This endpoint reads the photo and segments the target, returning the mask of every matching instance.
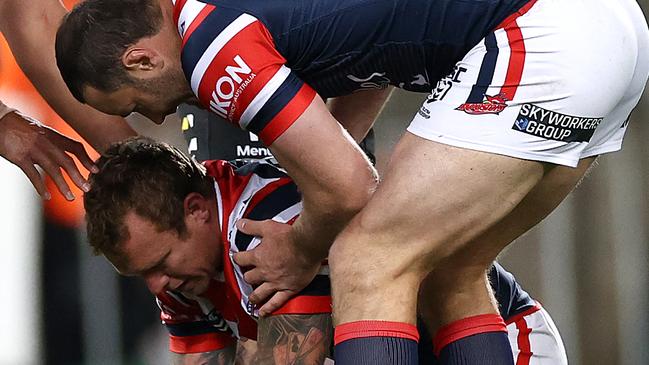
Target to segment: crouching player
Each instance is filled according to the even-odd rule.
[[[322,364],[330,349],[332,333],[330,289],[325,265],[313,282],[272,316],[257,320],[255,308],[248,303],[247,296],[254,289],[244,281],[244,269],[236,266],[231,258],[232,253],[253,248],[259,243],[258,239],[238,232],[234,222],[244,217],[255,219],[272,219],[284,223],[294,220],[301,209],[300,197],[295,184],[278,169],[269,164],[255,163],[237,167],[224,161],[210,161],[201,166],[173,147],[144,138],[137,138],[111,146],[97,162],[100,172],[91,176],[91,190],[84,196],[89,240],[96,252],[104,255],[121,274],[141,276],[157,299],[162,311],[162,318],[170,334],[170,348],[177,364],[231,364],[235,359],[236,338],[259,340],[253,364]]]
[[[262,161],[237,164],[218,160],[205,162],[202,166],[166,144],[140,137],[112,145],[97,162],[99,172],[90,176],[91,189],[84,197],[90,243],[98,254],[103,254],[121,274],[142,276],[157,300],[162,312],[161,316],[170,334],[170,348],[177,364],[232,364],[237,355],[249,359],[243,362],[258,364],[323,364],[331,351],[332,333],[330,290],[326,264],[310,285],[271,316],[259,319],[247,296],[254,290],[244,279],[246,269],[237,266],[232,259],[233,253],[254,248],[260,241],[237,230],[236,223],[241,217],[256,220],[271,219],[281,223],[291,223],[301,211],[300,196],[296,186],[278,167]],[[530,360],[546,359],[548,364],[566,363],[561,340],[549,317],[518,285],[510,274],[496,264],[490,273],[491,282],[505,319],[510,323],[510,338],[519,364],[530,364]],[[432,340],[422,341],[422,348],[429,356],[422,356],[422,364],[444,363],[444,359],[433,359]],[[244,354],[258,340],[251,353]],[[237,339],[241,345],[237,354]],[[453,336],[453,328],[447,334]]]

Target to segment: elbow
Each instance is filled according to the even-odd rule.
[[[366,206],[377,187],[378,183],[378,173],[372,168],[355,174],[344,182],[344,186],[335,193],[330,194],[323,207],[330,215],[334,215],[345,221],[349,220]]]

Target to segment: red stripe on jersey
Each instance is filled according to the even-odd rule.
[[[318,314],[331,313],[332,309],[331,298],[330,296],[298,296],[291,299],[270,315],[297,314]]]
[[[507,99],[505,100],[513,101],[522,77],[526,55],[526,51],[523,36],[521,30],[515,21],[508,25],[505,29],[509,42],[511,52],[505,81],[501,90],[501,94]]]
[[[217,292],[209,290],[206,296],[213,302],[221,298],[225,295],[226,303],[222,311],[224,318],[237,322],[238,331],[241,336],[252,339],[256,339],[257,332],[256,322],[245,312],[241,306],[242,295],[237,286],[238,281],[235,275],[235,270],[230,259],[231,245],[228,238],[229,229],[228,225],[231,214],[244,189],[246,188],[253,174],[243,176],[235,174],[232,165],[222,160],[215,161],[209,161],[204,163],[208,170],[208,174],[215,178],[220,187],[223,207],[223,219],[221,223],[221,237],[223,245],[223,271],[225,282],[227,283],[225,293],[222,291]]]
[[[494,29],[496,30],[502,28],[508,25],[512,22],[514,21],[521,16],[525,15],[533,6],[536,2],[538,0],[531,0],[516,12],[512,14],[506,18]]]
[[[208,333],[194,336],[176,336],[170,335],[170,351],[176,353],[182,354],[208,352],[219,350],[232,346],[236,343],[235,339],[229,334],[223,333]]]
[[[207,4],[199,13],[186,30],[182,38],[182,46],[184,47],[186,43],[190,38],[193,33],[203,21],[215,8],[217,7],[211,4]]]
[[[255,21],[244,28],[227,42],[214,58],[208,67],[199,85],[198,96],[204,106],[233,122],[238,123],[240,116],[268,82],[277,72],[286,61],[276,50],[268,32],[261,22]],[[251,70],[249,74],[241,73],[236,73],[237,79],[225,69],[229,67],[241,67],[241,61]],[[220,103],[221,110],[217,111],[210,107],[210,102]],[[235,57],[240,57],[240,62],[235,61]],[[213,94],[219,100],[213,101]]]
[[[188,0],[177,0],[174,6],[173,13],[173,21],[175,26],[178,27],[178,23],[180,15],[184,6],[187,1]]]
[[[258,203],[267,197],[267,196],[280,187],[292,182],[290,178],[286,177],[270,183],[254,194],[243,215],[245,218],[255,206],[256,207]]]
[[[304,112],[314,99],[317,93],[309,86],[305,83],[294,97],[262,130],[259,134],[260,139],[268,147],[295,122]]]
[[[516,326],[518,330],[517,343],[519,351],[516,361],[516,365],[529,365],[531,358],[533,355],[531,348],[530,339],[530,334],[532,331],[532,329],[528,327],[526,320],[522,318],[516,322]]]

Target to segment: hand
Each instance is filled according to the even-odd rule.
[[[50,176],[62,194],[70,201],[75,198],[62,174],[61,169],[65,170],[75,185],[84,191],[89,191],[89,185],[68,153],[74,154],[84,167],[93,172],[99,171],[83,148],[82,144],[67,137],[50,128],[16,112],[12,112],[0,119],[0,155],[19,167],[29,179],[41,197],[46,200],[51,199],[51,194],[47,191],[42,177],[35,165],[40,166],[45,173]]]
[[[243,219],[237,222],[237,227],[241,232],[262,238],[262,243],[252,250],[236,253],[233,259],[240,267],[253,267],[244,273],[244,279],[251,285],[259,285],[248,298],[251,302],[258,305],[264,303],[259,310],[259,315],[263,317],[278,309],[311,282],[321,268],[321,260],[309,256],[307,252],[299,247],[299,243],[293,242],[291,225],[276,222],[271,220],[257,221]]]

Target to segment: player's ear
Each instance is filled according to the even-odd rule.
[[[210,203],[209,199],[205,198],[202,194],[196,192],[192,192],[186,196],[183,202],[184,214],[186,220],[188,219],[193,220],[197,222],[208,222],[211,218],[211,212],[209,208]]]
[[[161,67],[163,63],[163,59],[158,52],[151,48],[134,45],[127,48],[121,58],[123,66],[129,71],[136,72],[147,71],[151,71]]]

